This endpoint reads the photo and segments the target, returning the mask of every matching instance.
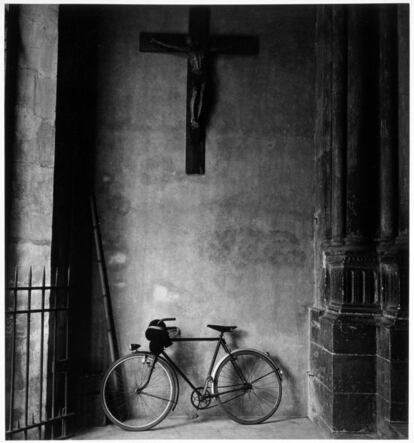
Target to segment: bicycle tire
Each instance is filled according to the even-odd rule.
[[[261,423],[270,418],[279,407],[282,395],[282,384],[279,370],[272,360],[262,352],[250,349],[234,351],[220,362],[215,373],[214,382],[214,393],[221,408],[231,419],[241,424],[256,424]],[[243,382],[235,365],[240,369],[248,384]]]
[[[155,356],[148,352],[139,351],[130,355],[124,356],[113,363],[106,372],[102,381],[101,396],[104,412],[110,421],[125,430],[134,431],[142,431],[150,429],[160,423],[169,413],[175,402],[177,389],[174,375],[168,363],[159,357],[154,366],[153,372],[148,384],[142,391],[138,392],[139,388],[143,386],[154,360]]]

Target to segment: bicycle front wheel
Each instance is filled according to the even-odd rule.
[[[214,392],[219,403],[226,414],[233,420],[242,424],[258,424],[270,418],[275,412],[279,406],[282,394],[282,388],[281,377],[278,369],[272,360],[264,354],[258,351],[248,349],[234,351],[222,361],[217,369],[214,384]]]
[[[154,363],[155,355],[145,352],[138,352],[121,358],[113,363],[104,376],[102,384],[101,395],[103,407],[106,415],[113,423],[126,430],[137,431],[150,429],[165,418],[174,404],[176,389],[175,381],[170,368],[163,360],[159,359]],[[147,379],[152,369],[152,375]]]

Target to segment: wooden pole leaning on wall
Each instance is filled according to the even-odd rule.
[[[119,353],[114,320],[107,273],[100,229],[95,196],[93,192],[91,192],[90,197],[91,213],[97,259],[100,279],[104,309],[105,314],[106,328],[111,361],[115,361],[119,357]]]

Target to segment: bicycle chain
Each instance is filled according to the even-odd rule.
[[[229,402],[239,397],[240,397],[246,393],[244,392],[228,400],[224,401],[223,402],[214,404],[210,406],[201,409],[195,408],[198,410],[204,410],[213,408]],[[213,399],[217,402],[217,399],[213,397],[211,398]]]

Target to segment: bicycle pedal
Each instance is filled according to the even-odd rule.
[[[198,417],[199,419],[199,416],[197,412],[194,412],[192,413],[190,418],[193,420],[197,419]]]

